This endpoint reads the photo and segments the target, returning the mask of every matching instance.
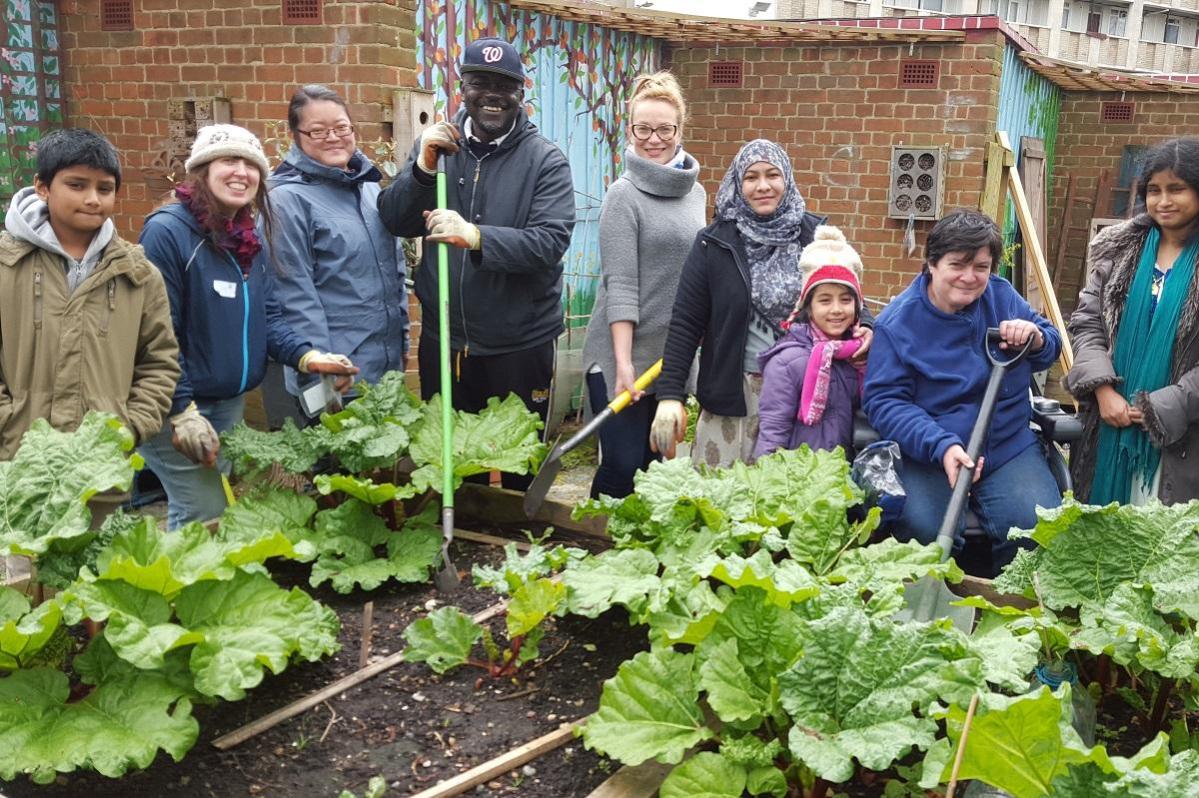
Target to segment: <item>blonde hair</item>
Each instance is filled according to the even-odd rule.
[[[678,114],[680,133],[685,124],[687,115],[685,102],[680,85],[674,75],[668,69],[651,74],[643,74],[634,78],[628,108],[629,123],[631,125],[636,103],[640,100],[652,99],[662,101],[674,107]]]

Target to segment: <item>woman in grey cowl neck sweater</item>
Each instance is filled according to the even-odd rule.
[[[598,413],[615,395],[632,388],[635,378],[662,356],[672,308],[682,267],[699,231],[705,224],[706,193],[698,181],[699,163],[682,149],[682,137],[686,108],[677,80],[667,71],[636,79],[630,101],[629,124],[630,145],[624,153],[625,173],[608,188],[600,216],[601,279],[584,346],[584,366],[592,411]],[[659,457],[649,449],[649,431],[657,406],[652,386],[644,393],[634,392],[634,403],[606,423],[600,430],[600,464],[591,487],[591,495],[626,496],[632,492],[634,473]]]

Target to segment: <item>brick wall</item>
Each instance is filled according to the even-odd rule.
[[[976,206],[983,186],[984,147],[997,119],[1004,36],[995,29],[969,32],[964,43],[906,45],[760,47],[680,48],[670,54],[671,65],[684,86],[692,118],[687,131],[687,148],[700,160],[710,201],[733,156],[744,142],[759,136],[777,140],[790,153],[800,187],[812,211],[828,215],[859,250],[866,267],[864,290],[872,297],[887,299],[900,291],[920,268],[916,257],[907,255],[903,244],[906,222],[886,218],[891,145],[948,146],[945,207]],[[937,89],[899,89],[899,60],[909,58],[939,60],[940,77]],[[708,61],[744,60],[744,88],[708,88]],[[932,222],[916,222],[916,239],[921,247]]]
[[[158,203],[167,188],[159,161],[168,144],[168,100],[218,96],[232,101],[232,121],[265,136],[268,122],[285,120],[288,99],[298,84],[323,82],[344,95],[365,140],[391,137],[390,125],[383,122],[395,88],[416,86],[415,41],[415,0],[324,0],[322,25],[282,25],[281,0],[137,0],[133,32],[100,31],[99,0],[63,0],[60,7],[68,124],[93,128],[107,135],[121,152],[125,176],[115,219],[121,234],[135,238],[145,216]]]
[[[1151,145],[1179,136],[1194,135],[1199,129],[1199,98],[1186,94],[1066,92],[1061,106],[1050,211],[1051,231],[1060,231],[1073,226],[1081,229],[1068,231],[1061,268],[1059,299],[1067,313],[1075,305],[1085,257],[1090,217],[1109,217],[1113,212],[1108,192],[1099,197],[1099,208],[1093,212],[1089,205],[1074,204],[1070,216],[1066,218],[1065,200],[1070,176],[1077,175],[1076,194],[1089,202],[1095,199],[1102,172],[1106,169],[1113,183],[1118,182],[1125,147]],[[1101,104],[1107,100],[1135,103],[1132,122],[1121,124],[1100,121]],[[1046,255],[1050,268],[1054,269],[1060,232],[1050,232]]]

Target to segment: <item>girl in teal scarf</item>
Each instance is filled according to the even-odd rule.
[[[1144,242],[1111,349],[1112,367],[1122,382],[1099,386],[1095,391],[1103,422],[1099,428],[1097,459],[1089,502],[1095,504],[1141,502],[1152,496],[1162,451],[1153,444],[1145,427],[1144,412],[1136,406],[1140,396],[1151,394],[1172,382],[1171,367],[1180,317],[1191,286],[1199,253],[1199,187],[1178,174],[1194,171],[1183,166],[1188,161],[1180,150],[1192,150],[1196,142],[1183,140],[1162,144],[1147,154],[1140,187],[1148,215],[1155,222]]]

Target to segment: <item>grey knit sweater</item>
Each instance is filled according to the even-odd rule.
[[[584,345],[584,372],[596,365],[602,370],[611,401],[615,378],[615,363],[610,324],[630,320],[635,326],[631,356],[638,376],[662,356],[671,313],[683,264],[693,245],[697,232],[705,226],[706,192],[698,182],[699,164],[688,154],[682,168],[661,165],[636,155],[631,147],[624,152],[625,173],[606,192],[600,216],[601,278]]]

